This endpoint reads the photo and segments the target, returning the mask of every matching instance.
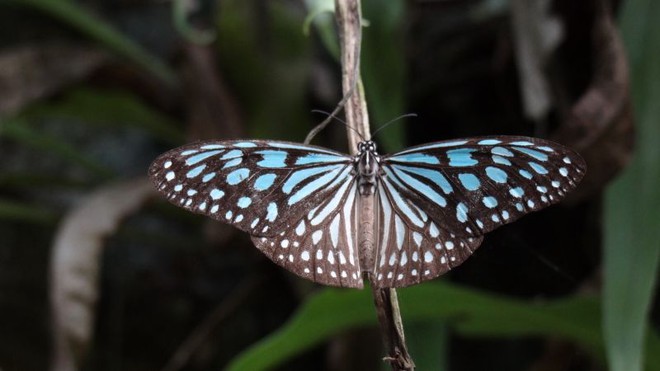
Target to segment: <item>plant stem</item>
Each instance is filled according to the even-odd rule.
[[[355,130],[347,129],[349,148],[352,154],[356,154],[357,144],[360,140],[366,140],[370,138],[369,122],[364,90],[359,72],[361,33],[361,9],[359,0],[335,0],[335,13],[339,31],[341,49],[342,83],[347,124]],[[385,360],[389,362],[395,371],[409,371],[414,370],[414,363],[407,351],[396,291],[390,288],[379,289],[372,286],[374,301],[376,307],[384,344],[387,349],[388,354]],[[363,242],[373,246],[373,241],[368,241],[369,237],[373,237],[373,216],[360,221],[361,237],[366,236],[359,247],[363,249]],[[369,208],[373,210],[373,196],[368,200],[363,200]]]

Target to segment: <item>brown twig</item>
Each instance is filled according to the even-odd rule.
[[[361,12],[359,0],[335,0],[335,13],[340,35],[342,74],[342,83],[347,124],[358,132],[347,129],[350,151],[355,154],[359,140],[369,139],[370,135],[368,114],[364,95],[364,91],[359,71],[361,34]],[[388,354],[385,358],[391,365],[393,370],[400,371],[414,370],[414,364],[407,350],[396,292],[394,289],[379,289],[372,286],[373,294],[384,343],[387,349]],[[373,218],[366,218],[360,222],[360,252],[373,248]],[[364,197],[359,207],[373,209],[373,197]],[[362,264],[369,265],[368,261],[360,256]],[[363,253],[365,257],[374,254]]]

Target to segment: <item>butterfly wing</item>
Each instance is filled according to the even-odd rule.
[[[352,287],[362,287],[357,249],[353,239],[356,234],[355,196],[355,180],[352,157],[319,147],[286,142],[253,140],[249,141],[225,141],[197,143],[177,148],[158,157],[150,167],[149,174],[156,187],[172,203],[188,210],[232,225],[251,234],[255,245],[276,263],[301,276],[323,284]]]
[[[480,244],[483,237],[458,236],[443,229],[410,199],[406,199],[387,179],[382,179],[377,192],[377,227],[376,232],[378,249],[374,261],[372,284],[377,288],[392,287],[403,287],[429,280],[445,273],[454,267],[459,265],[472,254]]]
[[[440,142],[414,147],[381,159],[381,172],[378,195],[378,253],[373,283],[379,287],[401,287],[421,282],[435,277],[462,263],[480,244],[484,234],[504,224],[509,223],[528,213],[556,203],[580,181],[586,169],[584,162],[577,153],[561,145],[540,139],[521,137],[479,137],[462,140]]]
[[[317,206],[313,208],[295,223],[283,229],[281,233],[273,237],[253,237],[252,239],[256,246],[278,264],[304,278],[326,285],[345,287],[362,288],[363,284],[356,237],[357,233],[357,186],[355,180],[345,183],[332,195]]]
[[[576,187],[586,171],[584,160],[574,151],[559,144],[537,138],[498,136],[494,137],[477,137],[463,140],[440,142],[414,147],[384,158],[381,162],[382,178],[387,180],[386,185],[400,193],[402,198],[410,200],[437,222],[439,227],[459,236],[480,236],[504,224],[509,223],[530,212],[538,210],[558,202],[570,191]]]

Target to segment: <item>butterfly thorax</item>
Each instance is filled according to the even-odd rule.
[[[358,143],[358,153],[355,157],[355,164],[358,175],[358,185],[360,195],[365,196],[373,195],[375,192],[377,184],[377,177],[379,170],[380,157],[376,151],[376,144],[372,141],[363,141]]]

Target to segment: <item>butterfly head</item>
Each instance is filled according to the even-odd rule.
[[[376,143],[370,140],[366,140],[368,141],[362,141],[358,143],[358,150],[359,154],[361,154],[365,152],[370,152],[373,154],[377,154],[376,151],[377,148]]]

